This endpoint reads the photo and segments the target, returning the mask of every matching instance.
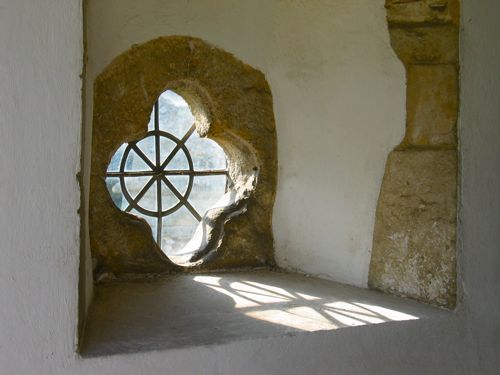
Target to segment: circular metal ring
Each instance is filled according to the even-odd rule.
[[[172,159],[180,150],[182,150],[188,162],[188,185],[183,195],[179,192],[179,195],[183,196],[180,198],[167,186],[169,188],[179,201],[173,206],[160,212],[162,217],[169,215],[181,208],[187,201],[192,189],[194,178],[193,174],[194,170],[192,158],[187,148],[181,140],[169,133],[157,130],[159,131],[149,131],[144,137],[137,141],[128,144],[124,152],[120,165],[120,187],[130,207],[145,215],[153,217],[158,217],[159,212],[146,209],[142,207],[139,203],[142,197],[136,201],[130,194],[125,183],[125,170],[126,162],[133,147],[139,142],[151,136],[168,138],[174,142],[176,146],[167,157],[166,160],[172,155]],[[152,176],[148,182],[149,184],[152,178],[154,181],[151,186],[155,183],[166,184],[160,176]],[[161,169],[161,165],[155,165],[156,169],[152,170],[160,175],[162,174],[165,179],[166,169]],[[161,188],[159,190],[160,196],[157,196],[157,202],[161,201]],[[155,155],[158,151],[155,147]],[[138,156],[143,159],[139,154]],[[146,191],[150,189],[150,186]]]

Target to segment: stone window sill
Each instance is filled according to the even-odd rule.
[[[153,281],[135,281],[100,284],[96,288],[94,301],[89,313],[82,351],[82,357],[92,357],[228,343],[234,341],[274,337],[304,332],[327,331],[375,324],[440,317],[450,313],[441,309],[375,291],[347,286],[328,281],[300,275],[262,270],[249,272],[211,273],[169,276]]]

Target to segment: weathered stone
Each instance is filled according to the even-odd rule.
[[[234,56],[196,38],[175,36],[159,38],[132,48],[115,59],[97,78],[94,85],[94,101],[89,222],[92,255],[97,263],[95,273],[111,272],[118,276],[130,273],[154,273],[179,270],[162,252],[153,239],[150,227],[141,219],[121,211],[114,206],[105,185],[105,173],[111,157],[122,143],[139,139],[145,135],[152,107],[159,95],[167,89],[172,89],[182,95],[190,106],[196,121],[197,132],[218,142],[228,156],[228,167],[235,195],[243,197],[247,212],[226,222],[231,217],[226,210],[213,211],[209,220],[215,223],[213,233],[219,237],[210,239],[209,244],[217,244],[217,249],[204,249],[197,255],[208,255],[212,262],[196,262],[200,269],[274,265],[271,225],[272,209],[275,195],[277,166],[276,138],[271,91],[262,73],[238,60]],[[253,188],[248,191],[249,183]]]
[[[457,158],[455,150],[406,150],[392,152],[389,156],[387,163],[377,209],[372,260],[370,268],[369,285],[374,288],[423,301],[448,307],[454,307],[456,296],[456,254],[455,248],[456,236]]]
[[[391,44],[396,53],[403,63],[407,64],[455,64],[458,58],[458,48],[454,47],[458,45],[458,27],[447,25],[438,26],[390,27],[390,34]]]
[[[459,24],[459,5],[458,0],[387,0],[386,5],[388,22],[390,26],[397,25],[430,24],[443,24],[450,23]]]
[[[425,146],[449,146],[454,147],[456,143],[456,127],[458,108],[458,94],[457,71],[455,65],[409,65],[407,71],[407,129],[404,141],[404,145]]]
[[[369,285],[374,288],[451,308],[456,304],[456,229],[457,181],[456,126],[458,107],[458,33],[459,11],[458,0],[386,0],[391,41],[394,50],[405,65],[407,73],[407,120],[406,133],[402,142],[389,156],[377,208],[372,254],[369,275]]]
[[[406,64],[456,64],[458,57],[458,41],[459,7],[458,0],[386,0],[387,16],[390,33],[391,43],[399,58]]]

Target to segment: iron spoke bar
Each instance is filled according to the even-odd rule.
[[[154,128],[155,132],[159,132],[159,100],[157,100],[154,105]]]
[[[161,174],[166,175],[191,175],[196,176],[219,175],[224,175],[228,174],[226,170],[206,170],[202,171],[180,170],[168,170],[166,171],[162,171]],[[108,177],[118,177],[122,176],[127,177],[138,177],[153,176],[159,173],[152,171],[127,171],[125,172],[107,172],[106,175]]]
[[[161,248],[162,230],[162,207],[161,186],[161,180],[157,178],[157,243]]]
[[[174,194],[181,202],[183,202],[186,207],[198,221],[201,221],[202,217],[200,216],[196,210],[179,192],[175,187],[166,177],[162,175],[161,178],[164,182]]]
[[[158,133],[159,131],[159,106],[158,101],[155,102],[154,111],[154,120],[155,132],[154,136],[155,140],[155,161],[156,167],[159,167],[161,163],[160,162],[160,137]]]
[[[159,119],[159,101],[157,100],[154,106],[154,127],[155,131],[154,135],[155,143],[155,164],[157,168],[161,165],[160,158],[161,150],[160,152]],[[157,232],[156,236],[157,238],[156,242],[161,248],[162,223],[162,203],[161,180],[157,178],[157,191],[156,195],[157,199]]]
[[[154,107],[154,126],[155,132],[154,136],[155,140],[155,163],[156,167],[160,167],[161,162],[160,159],[161,152],[160,147],[160,137],[159,133],[160,129],[159,122],[159,100],[156,100]],[[157,243],[161,248],[162,232],[162,197],[161,180],[157,178],[157,234]]]
[[[195,130],[196,128],[194,124],[193,124],[189,130],[188,130],[184,136],[171,152],[169,155],[161,165],[159,170],[163,170],[173,158],[187,140]]]
[[[155,170],[156,168],[151,162],[147,156],[139,149],[135,143],[133,145],[132,143],[132,148],[143,160],[152,170]]]
[[[118,177],[123,176],[128,177],[132,177],[139,176],[137,177],[148,176],[154,176],[156,173],[153,171],[128,171],[124,172],[108,172],[105,174],[109,177]]]
[[[216,175],[226,175],[228,171],[224,170],[211,170],[201,171],[181,170],[169,170],[167,171],[163,171],[162,174],[167,175],[190,175],[197,176]]]
[[[133,206],[136,206],[138,201],[142,198],[151,186],[157,179],[156,177],[152,177],[148,182],[142,189],[139,193],[132,201],[133,202],[129,202],[129,206],[126,208],[125,212],[130,212],[132,208],[136,208]]]
[[[191,135],[192,135],[196,128],[194,124],[193,124],[183,137],[181,140],[181,143],[185,143]]]

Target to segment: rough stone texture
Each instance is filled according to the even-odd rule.
[[[426,146],[443,146],[456,147],[456,127],[458,108],[458,94],[457,71],[455,65],[409,65],[407,71],[407,129],[403,145]]]
[[[455,150],[444,151],[438,150],[408,150],[404,151],[393,151],[389,156],[378,205],[374,236],[374,243],[377,249],[377,261],[372,262],[370,284],[374,287],[406,296],[433,302],[445,306],[451,306],[455,303],[456,275],[455,243],[456,239],[456,201],[457,159]]]
[[[458,56],[459,0],[386,0],[387,18],[389,26],[391,41],[394,50],[405,65],[414,64],[457,64]]]
[[[277,161],[276,152],[276,137],[271,92],[263,74],[238,60],[233,56],[197,38],[174,36],[159,38],[132,48],[115,59],[97,78],[94,85],[94,101],[90,198],[89,207],[89,228],[96,275],[110,272],[118,276],[133,273],[152,273],[179,270],[161,251],[152,236],[150,227],[143,220],[119,210],[113,204],[104,182],[105,172],[112,155],[122,143],[138,139],[145,135],[151,109],[158,96],[167,89],[172,89],[184,96],[194,114],[198,133],[215,140],[222,146],[228,158],[229,176],[235,184],[231,194],[243,196],[247,205],[245,213],[228,221],[218,233],[225,236],[218,243],[217,253],[210,253],[211,263],[199,262],[198,268],[220,268],[270,265],[274,263],[271,218],[275,194]],[[225,223],[229,217],[225,215],[221,220]]]
[[[389,156],[377,207],[372,254],[369,275],[369,286],[383,291],[406,296],[437,305],[453,308],[456,302],[456,262],[457,142],[456,127],[458,107],[458,34],[459,6],[457,0],[387,0],[386,4],[392,46],[406,67],[407,75],[407,124],[405,137],[401,143]]]
[[[390,26],[401,25],[431,25],[448,24],[453,23],[458,24],[459,20],[459,3],[455,0],[386,0],[387,18]]]
[[[416,27],[418,26],[403,26],[399,25],[396,27],[390,27],[391,44],[398,56],[405,65],[414,64],[439,64],[443,63],[454,64],[458,59],[458,48],[453,48],[453,46],[458,46],[458,28],[449,26],[437,25]]]

